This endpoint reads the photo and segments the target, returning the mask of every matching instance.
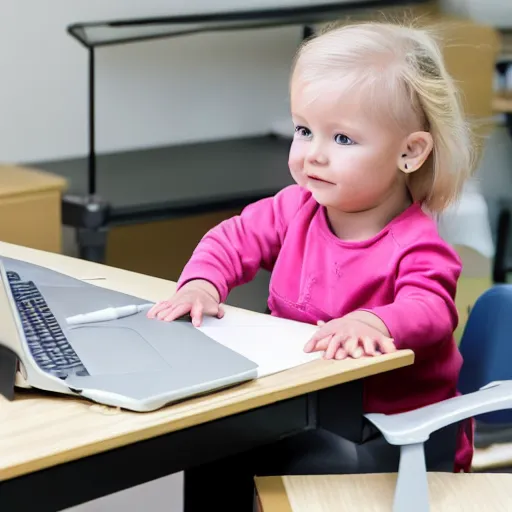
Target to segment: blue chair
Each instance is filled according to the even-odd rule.
[[[471,311],[461,339],[460,348],[464,361],[459,381],[459,390],[464,394],[471,393],[494,381],[512,380],[512,285],[506,284],[499,284],[484,292],[475,303]],[[512,442],[512,410],[508,409],[484,414],[476,418],[475,446],[480,448],[498,442]]]

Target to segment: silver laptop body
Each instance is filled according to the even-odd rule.
[[[155,410],[167,404],[257,378],[257,364],[210,338],[195,328],[186,320],[167,322],[147,319],[145,311],[120,319],[73,326],[67,324],[67,317],[107,308],[148,303],[140,298],[105,289],[39,266],[3,257],[0,262],[0,342],[12,350],[19,357],[19,368],[16,384],[21,387],[31,387],[54,392],[85,397],[95,402],[141,412]]]

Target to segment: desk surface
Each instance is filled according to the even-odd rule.
[[[203,397],[197,398],[150,413],[136,413],[108,408],[82,400],[60,396],[50,396],[31,391],[20,391],[12,403],[0,397],[0,481],[58,464],[178,430],[321,389],[412,364],[414,354],[410,351],[400,351],[391,355],[361,360],[348,360],[341,362],[317,360],[302,366]],[[43,265],[76,278],[90,280],[100,286],[139,296],[151,301],[157,301],[171,295],[176,285],[168,281],[85,261],[0,242],[0,255]]]
[[[255,479],[261,505],[260,512],[309,512],[313,510],[321,510],[325,512],[337,512],[341,510],[357,510],[374,511],[391,510],[396,482],[396,474],[369,475],[268,477]],[[509,511],[512,506],[512,497],[510,490],[512,474],[467,474],[429,473],[429,488],[431,509],[450,511],[468,510],[491,511]]]
[[[429,0],[332,0],[324,2],[320,1],[281,7],[277,1],[275,6],[265,8],[233,9],[222,12],[210,8],[201,13],[195,12],[178,15],[150,17],[145,18],[76,23],[68,27],[68,32],[85,46],[89,48],[113,44],[120,44],[159,38],[187,35],[195,33],[270,27],[297,24],[310,24],[336,20],[353,9],[381,8],[391,6],[407,6],[429,2]]]
[[[96,190],[103,200],[108,202],[112,209],[110,217],[114,221],[135,215],[143,215],[154,210],[197,208],[201,205],[223,203],[230,209],[230,204],[244,197],[243,206],[259,198],[272,195],[284,187],[293,183],[288,170],[288,156],[291,140],[274,136],[259,136],[208,142],[202,142],[104,154],[97,156]],[[87,194],[87,158],[78,158],[36,163],[35,167],[49,171],[65,178],[69,184],[68,192],[81,196]]]

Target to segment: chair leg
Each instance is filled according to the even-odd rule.
[[[507,253],[510,222],[510,210],[506,207],[502,207],[500,211],[498,222],[497,233],[496,247],[493,270],[493,279],[495,283],[505,283],[506,281],[508,268],[507,267]]]
[[[393,512],[429,512],[429,495],[427,474],[423,442],[418,444],[402,445],[400,448],[400,458],[398,475],[395,492],[393,508]]]

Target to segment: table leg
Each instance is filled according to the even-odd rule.
[[[62,220],[64,225],[72,227],[76,229],[76,239],[80,258],[90,261],[101,263],[105,263],[108,227],[110,212],[110,205],[97,196],[86,196],[64,195],[62,202]]]
[[[254,477],[256,472],[254,466],[254,454],[251,452],[246,454],[231,457],[185,471],[184,490],[184,512],[205,512],[216,508],[228,512],[252,512],[254,499]]]
[[[80,258],[88,261],[99,263],[105,263],[106,257],[107,235],[109,230],[105,227],[100,228],[77,228],[76,240],[78,245],[79,255]]]

